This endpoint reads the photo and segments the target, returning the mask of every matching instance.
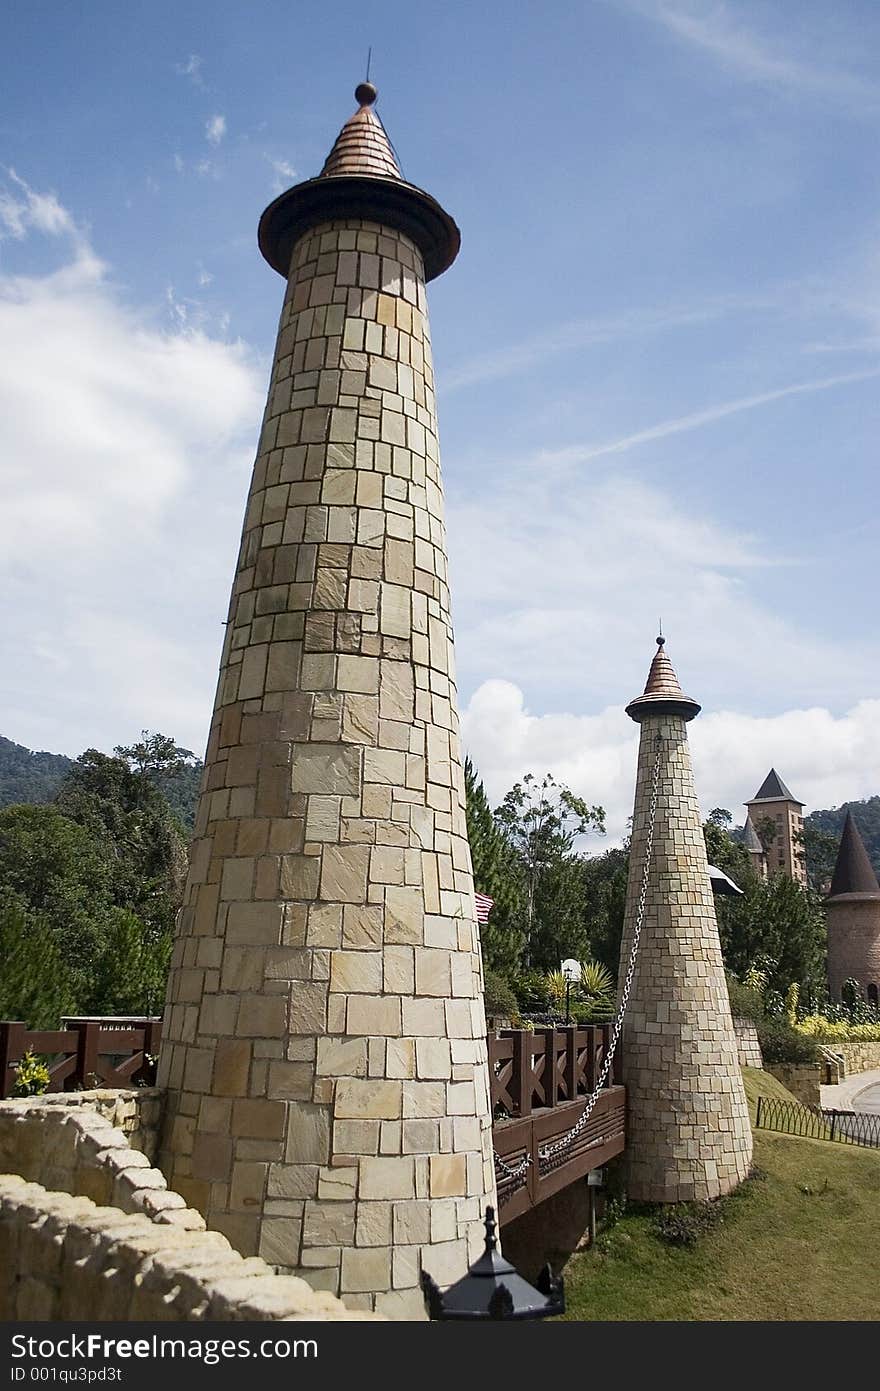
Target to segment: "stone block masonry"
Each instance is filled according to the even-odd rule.
[[[627,1092],[627,1191],[633,1199],[652,1202],[707,1201],[727,1193],[747,1175],[751,1159],[752,1137],[725,980],[700,813],[694,786],[686,724],[701,708],[683,695],[661,641],[644,694],[626,708],[641,727],[621,968],[623,982],[631,946],[645,862],[655,764],[659,752],[659,775],[653,846],[640,946],[623,1033],[623,1074]]]
[[[162,1162],[173,1186],[237,1246],[343,1296],[350,1308],[374,1307],[399,1318],[424,1316],[418,1276],[422,1262],[441,1284],[459,1277],[480,1247],[482,1211],[495,1192],[480,954],[464,808],[434,396],[421,252],[409,236],[383,225],[343,217],[311,228],[295,245],[230,610],[187,889],[173,959],[159,1078],[169,1093]]]
[[[142,1215],[128,1215],[115,1208],[99,1206],[86,1197],[51,1192],[16,1175],[0,1174],[0,1319],[10,1322],[51,1321],[234,1321],[378,1319],[378,1314],[353,1314],[331,1295],[314,1292],[305,1282],[292,1276],[277,1276],[261,1258],[240,1256],[220,1233],[157,1226]]]

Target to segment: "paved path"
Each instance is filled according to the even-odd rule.
[[[821,1087],[821,1105],[823,1109],[854,1110],[880,1114],[880,1069],[850,1075],[840,1084]]]

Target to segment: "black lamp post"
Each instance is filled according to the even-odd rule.
[[[423,1271],[420,1279],[430,1320],[537,1319],[559,1315],[565,1312],[563,1279],[554,1276],[548,1263],[542,1271],[536,1288],[523,1279],[497,1249],[495,1211],[490,1205],[485,1216],[486,1238],[485,1250],[462,1279],[442,1293],[430,1275]]]

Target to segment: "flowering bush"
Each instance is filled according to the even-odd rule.
[[[844,1019],[833,1021],[821,1014],[813,1014],[805,1017],[796,1024],[797,1031],[806,1037],[825,1042],[880,1042],[880,1021],[857,1023]]]

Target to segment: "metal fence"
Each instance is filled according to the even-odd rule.
[[[757,1100],[756,1127],[803,1137],[834,1141],[859,1146],[880,1149],[880,1114],[853,1111],[827,1110],[781,1099],[759,1096]]]

